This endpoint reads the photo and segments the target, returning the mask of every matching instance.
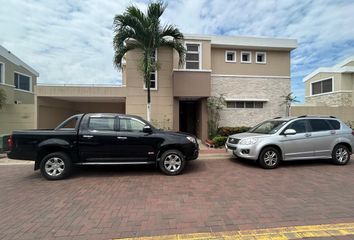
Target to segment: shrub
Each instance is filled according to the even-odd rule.
[[[240,133],[247,132],[251,127],[242,126],[240,127],[222,127],[218,128],[218,133],[221,137],[222,136],[226,137],[230,135]]]
[[[218,148],[216,147],[220,147],[224,146],[227,140],[227,137],[223,136],[217,136],[212,139],[214,146],[214,147]]]

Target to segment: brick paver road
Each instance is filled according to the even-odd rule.
[[[72,178],[61,181],[45,181],[38,172],[33,172],[33,165],[0,166],[0,239],[103,239],[138,236],[163,235],[167,234],[237,230],[328,223],[354,222],[354,163],[353,159],[347,166],[336,166],[324,161],[305,163],[288,163],[275,170],[264,170],[249,162],[226,159],[210,159],[191,162],[183,175],[172,177],[164,176],[152,167],[99,167],[81,168]]]

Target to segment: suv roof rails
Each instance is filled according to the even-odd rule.
[[[283,118],[279,116],[274,118],[272,119],[278,119]]]
[[[322,117],[333,118],[337,118],[335,116],[321,115],[323,116],[319,115],[300,115],[302,116],[298,116],[298,118],[313,117]]]

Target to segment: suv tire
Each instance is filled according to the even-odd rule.
[[[267,147],[263,149],[259,157],[258,161],[261,167],[265,169],[272,169],[277,168],[281,160],[281,156],[279,152],[276,148],[272,147]]]
[[[332,160],[335,164],[340,165],[344,165],[348,163],[350,159],[350,152],[348,148],[345,145],[339,144],[335,146],[332,153]]]
[[[166,150],[162,155],[159,162],[159,167],[164,174],[169,175],[177,175],[181,173],[184,168],[186,163],[185,159],[183,155],[180,151],[176,150]]]
[[[40,167],[40,171],[43,177],[47,179],[48,180],[60,180],[65,178],[71,173],[72,169],[72,163],[70,158],[66,153],[62,152],[55,152],[47,155],[41,160]]]

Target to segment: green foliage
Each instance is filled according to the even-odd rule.
[[[222,94],[221,96],[217,96],[209,97],[207,101],[208,113],[208,134],[209,138],[213,138],[217,135],[217,131],[219,126],[220,116],[220,111],[224,108],[226,104],[225,99]]]
[[[4,90],[0,88],[0,109],[3,109],[1,108],[5,105],[7,98],[7,97]]]
[[[226,137],[230,135],[240,133],[246,132],[251,129],[249,128],[251,127],[242,126],[240,127],[222,127],[218,128],[217,133],[218,135]]]
[[[224,146],[227,140],[227,137],[223,136],[217,136],[212,139],[214,146],[215,147],[217,148],[220,147]]]
[[[292,102],[293,103],[300,102],[296,99],[297,97],[292,95],[294,94],[291,92],[286,95],[280,97],[284,99],[283,100],[281,104],[280,105],[280,106],[285,105],[286,107],[286,116],[288,117],[290,114],[290,110]]]

